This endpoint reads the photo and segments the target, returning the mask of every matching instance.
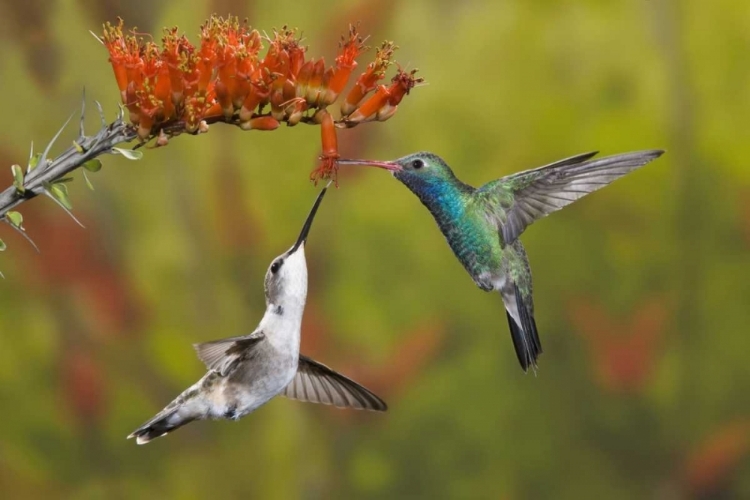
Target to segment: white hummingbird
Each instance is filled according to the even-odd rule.
[[[314,217],[328,186],[319,194],[295,244],[287,251],[273,260],[265,276],[266,311],[256,330],[249,335],[218,340],[194,345],[198,356],[208,368],[208,372],[196,383],[181,394],[159,413],[128,436],[135,437],[138,444],[144,444],[195,420],[208,419],[224,419],[237,420],[255,410],[277,395],[283,395],[291,399],[357,409],[385,411],[388,406],[378,396],[352,380],[299,353],[301,325],[307,294],[307,270],[304,247]]]

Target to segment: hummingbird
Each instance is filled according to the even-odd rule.
[[[503,300],[512,340],[519,363],[526,373],[531,366],[535,371],[542,348],[535,321],[530,265],[523,245],[518,238],[527,226],[650,162],[663,154],[662,149],[626,153],[594,159],[598,152],[591,152],[571,157],[537,168],[516,173],[487,183],[477,189],[459,180],[444,160],[431,152],[417,152],[392,161],[378,161],[347,159],[338,160],[339,165],[358,165],[384,168],[415,194],[432,215],[455,255],[481,290],[499,292]]]
[[[326,191],[327,185],[319,194],[294,245],[272,261],[265,276],[265,291],[266,311],[255,331],[248,335],[194,344],[197,355],[209,370],[201,379],[182,393],[155,416],[129,435],[127,439],[136,438],[137,444],[145,444],[195,420],[210,419],[237,420],[255,410],[277,395],[301,401],[382,412],[387,410],[387,404],[368,389],[313,359],[300,354],[301,325],[307,294],[307,269],[304,248],[314,217]]]

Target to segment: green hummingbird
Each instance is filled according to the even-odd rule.
[[[598,152],[581,154],[534,169],[520,172],[489,182],[476,189],[458,179],[445,161],[433,153],[419,152],[388,162],[364,160],[339,160],[338,164],[371,166],[389,169],[394,177],[411,190],[430,211],[454,253],[479,288],[485,291],[498,291],[502,297],[513,343],[520,364],[525,372],[531,367],[536,370],[538,356],[543,352],[535,323],[530,265],[523,245],[518,238],[527,226],[650,162],[663,154],[663,150],[648,150],[592,159]]]

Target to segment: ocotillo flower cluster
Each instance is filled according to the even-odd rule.
[[[207,131],[211,122],[231,122],[246,130],[275,130],[283,121],[290,127],[302,122],[321,125],[322,143],[321,166],[312,173],[312,178],[328,177],[335,172],[338,155],[336,128],[348,128],[367,121],[385,121],[395,113],[401,100],[422,79],[399,68],[389,85],[379,84],[384,78],[396,46],[386,41],[376,51],[375,59],[357,79],[341,104],[341,117],[336,121],[327,110],[345,89],[357,64],[356,59],[367,48],[354,25],[342,39],[334,66],[327,66],[324,59],[306,59],[306,49],[296,31],[285,26],[269,35],[263,35],[235,17],[224,18],[213,15],[201,28],[200,45],[196,47],[175,28],[165,29],[161,46],[134,30],[124,34],[122,19],[117,25],[105,24],[101,40],[108,50],[123,103],[143,142],[157,137],[156,145],[167,145],[169,137],[185,132],[198,133]],[[261,57],[264,41],[268,43],[268,51]]]

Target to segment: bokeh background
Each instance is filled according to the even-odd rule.
[[[31,142],[44,145],[78,104],[82,87],[113,116],[119,97],[105,50],[87,33],[119,15],[145,32],[177,24],[195,40],[199,25],[212,12],[239,14],[261,30],[288,24],[303,29],[311,54],[334,56],[339,35],[357,19],[374,44],[387,37],[401,46],[396,59],[419,69],[430,85],[415,90],[390,122],[363,125],[338,136],[343,155],[388,159],[426,148],[443,156],[466,182],[475,184],[593,149],[609,153],[657,147],[669,150],[662,159],[532,227],[523,235],[534,271],[537,320],[545,351],[537,375],[522,373],[514,356],[500,297],[479,291],[452,255],[431,218],[415,197],[381,170],[341,170],[340,188],[327,196],[309,241],[310,291],[303,332],[302,351],[369,386],[391,404],[387,415],[342,411],[278,398],[241,422],[198,422],[142,448],[124,437],[204,372],[190,344],[250,332],[263,314],[262,278],[271,259],[292,243],[316,193],[307,179],[319,150],[319,128],[301,125],[266,134],[215,125],[207,136],[179,138],[137,162],[107,156],[92,193],[80,179],[70,186],[81,229],[47,198],[23,205],[26,229],[42,249],[39,255],[7,227],[0,232],[10,249],[0,256],[0,408],[0,496],[4,498],[574,498],[750,498],[750,306],[750,179],[747,119],[750,114],[750,6],[727,0],[575,1],[292,1],[0,0],[0,105],[4,119],[0,143],[3,186],[10,185],[10,164],[24,162]],[[71,126],[61,145],[75,137]]]

